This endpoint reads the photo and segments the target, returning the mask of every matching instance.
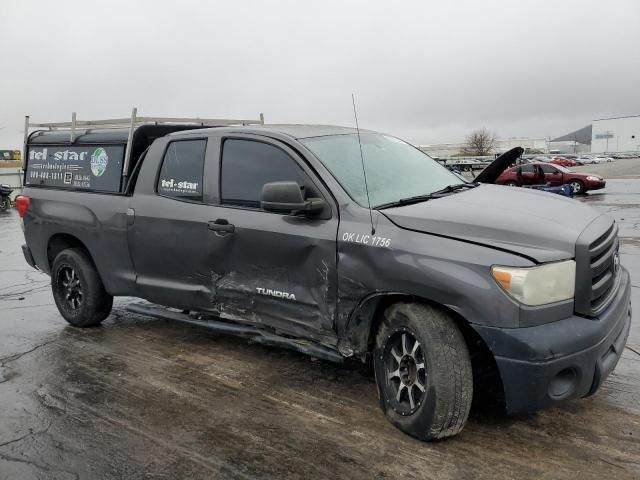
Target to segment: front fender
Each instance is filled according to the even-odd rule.
[[[376,235],[390,239],[389,247],[377,247],[347,240],[350,232],[360,233],[356,227],[342,221],[338,244],[338,312],[336,328],[340,343],[346,353],[351,350],[357,355],[368,349],[370,335],[375,329],[380,303],[383,299],[410,299],[441,305],[458,314],[468,322],[474,324],[510,328],[519,327],[520,307],[504,293],[490,275],[491,265],[531,266],[532,262],[525,258],[503,251],[459,240],[400,229],[394,225],[381,220],[376,227]]]

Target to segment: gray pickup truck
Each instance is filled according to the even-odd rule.
[[[135,296],[148,301],[130,305],[131,311],[199,324],[223,332],[248,336],[254,341],[291,348],[334,362],[350,357],[373,362],[381,408],[395,427],[424,441],[455,435],[463,429],[474,397],[489,394],[502,403],[508,413],[531,412],[560,402],[592,395],[617,365],[629,332],[631,320],[629,275],[618,259],[618,228],[611,218],[580,202],[547,193],[474,182],[467,183],[409,144],[389,135],[334,126],[248,125],[186,129],[185,125],[133,125],[129,128],[95,129],[36,131],[26,141],[25,191],[16,201],[25,232],[24,256],[30,265],[50,275],[53,294],[60,314],[77,328],[99,325],[111,312],[113,296]],[[488,183],[497,175],[490,168],[477,179]]]

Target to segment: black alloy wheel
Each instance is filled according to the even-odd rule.
[[[421,345],[411,331],[403,328],[396,332],[385,346],[384,359],[388,381],[387,386],[389,390],[388,396],[391,400],[390,405],[393,410],[401,415],[412,415],[424,401],[426,389],[426,365],[424,353]]]
[[[62,293],[67,306],[72,310],[78,310],[81,306],[83,299],[83,289],[79,278],[75,270],[70,266],[66,266],[58,271],[59,279],[59,288],[63,289]]]

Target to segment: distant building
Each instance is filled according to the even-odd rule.
[[[520,146],[525,148],[525,153],[529,151],[547,153],[547,141],[543,138],[510,137],[512,138],[500,138],[496,140],[492,154],[499,153],[503,153],[515,147]],[[446,143],[438,144],[418,145],[418,148],[433,157],[447,157],[461,154],[467,145],[466,142],[460,142],[456,143]]]
[[[580,153],[587,153],[591,151],[592,135],[592,125],[588,125],[580,129],[562,136],[553,139],[548,142],[549,153],[569,153],[573,154]]]
[[[511,137],[513,138],[501,138],[497,139],[494,149],[494,153],[503,153],[515,147],[519,146],[525,149],[525,154],[530,151],[540,152],[544,153],[547,152],[547,140],[543,138]]]
[[[0,150],[0,161],[8,161],[17,160],[17,161],[21,160],[21,151],[19,150]]]
[[[616,152],[640,152],[640,114],[635,116],[617,117],[594,120],[592,124],[553,139],[520,137],[508,138],[501,138],[496,141],[492,154],[499,154],[517,146],[525,147],[525,153],[549,153],[568,154]],[[442,157],[459,156],[467,145],[464,141],[457,143],[450,143],[419,145],[418,148],[433,157]]]
[[[640,151],[640,114],[635,116],[617,117],[594,120],[591,143],[591,152],[597,153],[612,152],[635,152]]]

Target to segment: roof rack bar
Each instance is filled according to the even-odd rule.
[[[260,120],[252,119],[219,119],[201,118],[197,117],[193,118],[183,117],[138,117],[137,121],[143,123],[147,122],[160,123],[196,123],[200,124],[231,125],[236,125],[259,124],[264,123]]]
[[[218,126],[249,125],[264,124],[264,117],[262,113],[259,119],[222,119],[179,117],[136,117],[135,122],[135,126],[150,123],[156,124],[169,123],[181,123]],[[96,120],[68,122],[29,123],[29,127],[44,128],[61,128],[94,127],[105,127],[129,125],[131,121],[131,117],[114,119]]]
[[[69,129],[70,140],[72,145],[77,138],[78,130],[122,128],[129,127],[128,135],[123,168],[123,178],[129,175],[128,169],[131,161],[133,137],[136,127],[151,124],[155,125],[170,124],[196,125],[205,127],[212,126],[264,125],[264,113],[259,113],[259,119],[223,119],[191,117],[137,117],[137,108],[133,107],[131,116],[127,118],[121,118],[94,120],[78,121],[76,112],[72,113],[71,122],[58,122],[30,123],[30,116],[25,116],[24,145],[23,167],[26,156],[30,128],[46,128],[50,130],[60,130],[65,131]]]
[[[70,143],[73,144],[75,139],[76,125],[76,112],[72,112],[72,117],[70,135]]]
[[[27,152],[27,148],[29,133],[29,127],[30,123],[29,122],[30,118],[27,114],[27,116],[25,116],[24,127],[24,141],[22,159],[22,167],[23,171],[25,169]]]
[[[100,120],[82,121],[76,121],[76,126],[84,126],[107,125],[119,125],[121,126],[128,123],[130,120],[130,116],[129,118],[115,119]],[[48,123],[29,123],[30,127],[49,128],[68,128],[72,126],[72,122],[50,122]]]
[[[126,178],[128,175],[128,170],[132,149],[132,144],[133,136],[136,124],[137,108],[133,107],[131,116],[127,142],[124,161],[123,170],[122,176]]]

